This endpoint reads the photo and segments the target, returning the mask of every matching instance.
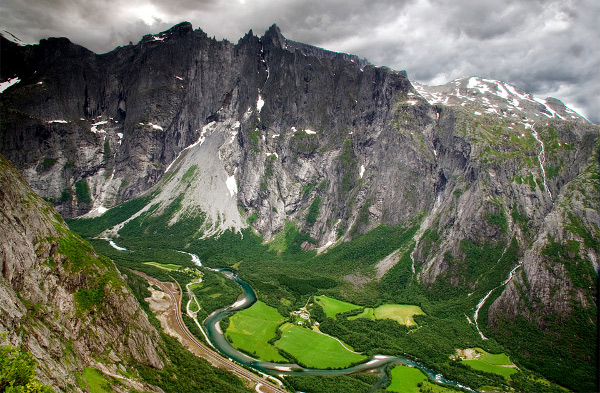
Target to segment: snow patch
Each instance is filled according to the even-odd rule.
[[[175,76],[176,79],[183,81],[185,79],[179,76]]]
[[[564,117],[561,116],[549,106],[548,107],[547,102],[536,97],[534,97],[534,100],[539,103],[542,104],[551,115],[549,115],[543,112],[541,113],[543,114],[550,118],[555,118],[557,117],[563,120],[565,120]]]
[[[514,86],[507,84],[505,84],[505,86],[510,93],[517,96],[522,99],[530,100],[530,99],[527,94],[523,93],[519,93]]]
[[[265,103],[265,102],[262,98],[260,94],[259,93],[257,102],[256,107],[259,113],[260,113]]]
[[[502,85],[500,82],[496,82],[499,93],[497,93],[497,95],[504,99],[508,100],[509,96],[508,92],[507,91]]]
[[[51,120],[47,122],[50,124],[54,123],[58,123],[65,124],[69,122],[65,120],[64,120]]]
[[[365,169],[364,165],[361,165],[359,175],[362,180],[365,170]]]
[[[471,77],[469,80],[467,87],[468,89],[472,89],[476,87],[479,83],[479,82],[478,78],[474,77]]]
[[[318,133],[309,129],[305,129],[305,131],[304,129],[305,133],[310,135],[312,134],[316,134]]]
[[[235,178],[235,172],[234,175],[230,176],[227,177],[226,184],[227,188],[229,191],[231,197],[233,197],[237,194],[238,190],[237,185]]]
[[[91,128],[91,132],[95,133],[95,134],[99,132],[103,133],[107,131],[105,131],[97,128],[99,125],[103,125],[108,123],[108,121],[101,121],[99,122],[93,123]]]
[[[4,82],[0,82],[0,93],[4,92],[7,88],[20,82],[21,80],[17,77],[13,78],[12,78]]]
[[[266,156],[268,157],[270,156],[274,156],[278,159],[279,158],[277,153],[275,152],[266,152]]]
[[[276,134],[272,135],[272,137],[273,139],[278,137],[281,135],[279,134]]]

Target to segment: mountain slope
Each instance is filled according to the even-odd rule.
[[[125,285],[111,261],[96,254],[86,242],[70,231],[60,216],[45,202],[35,195],[10,163],[1,156],[0,167],[0,203],[2,208],[0,265],[3,273],[0,279],[2,313],[0,318],[1,330],[8,333],[7,339],[13,343],[21,345],[32,353],[39,363],[38,376],[41,381],[60,390],[80,391],[76,377],[87,366],[93,366],[118,379],[123,385],[140,390],[155,390],[135,376],[135,363],[141,363],[160,369],[164,367],[164,356],[160,349],[158,334]]]
[[[241,380],[229,373],[211,368],[207,361],[197,358],[182,347],[175,339],[159,334],[144,312],[110,259],[96,253],[89,244],[69,229],[56,210],[34,193],[14,167],[0,155],[0,270],[0,331],[3,343],[7,341],[31,353],[38,364],[37,371],[38,379],[58,392],[84,392],[95,388],[92,384],[102,385],[101,391],[119,391],[178,392],[183,384],[188,390],[197,392],[246,391]],[[181,375],[181,369],[193,370],[194,375]],[[141,287],[144,292],[148,284],[142,279]]]
[[[587,120],[554,98],[540,99],[523,91],[517,87],[501,81],[471,77],[457,79],[440,86],[429,86],[413,83],[420,95],[433,105],[438,104],[467,107],[473,109],[475,115],[492,114],[517,121],[524,121],[533,122],[546,119],[576,120],[582,122],[587,122]]]

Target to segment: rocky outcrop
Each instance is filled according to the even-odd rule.
[[[38,379],[60,391],[83,391],[76,379],[86,366],[93,366],[121,381],[124,389],[159,391],[136,377],[135,364],[143,364],[159,369],[164,367],[165,358],[160,348],[160,337],[121,278],[111,261],[96,254],[86,242],[70,231],[58,213],[31,190],[25,181],[8,161],[0,156],[0,257],[0,331],[6,332],[8,340],[30,352],[38,362]]]

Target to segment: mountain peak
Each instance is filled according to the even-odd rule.
[[[549,118],[565,120],[571,120],[589,123],[585,118],[566,106],[559,100],[552,98],[541,99],[514,86],[502,81],[471,76],[459,78],[440,86],[429,86],[420,84],[416,82],[412,82],[417,92],[431,104],[436,104],[465,107],[477,115],[485,114],[494,115],[505,118],[513,118],[532,122]]]
[[[280,28],[274,23],[265,33],[263,37],[264,41],[272,43],[275,47],[286,48],[286,38],[282,34]]]

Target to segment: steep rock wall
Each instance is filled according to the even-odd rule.
[[[60,391],[82,391],[75,376],[88,366],[94,366],[119,379],[129,388],[148,391],[157,391],[135,376],[135,362],[159,369],[164,367],[164,355],[160,349],[160,338],[110,260],[95,254],[90,246],[70,231],[56,211],[33,192],[11,164],[0,156],[0,203],[2,214],[0,221],[0,301],[0,330],[8,333],[7,340],[31,352],[39,363],[38,376],[42,383],[50,385]]]

